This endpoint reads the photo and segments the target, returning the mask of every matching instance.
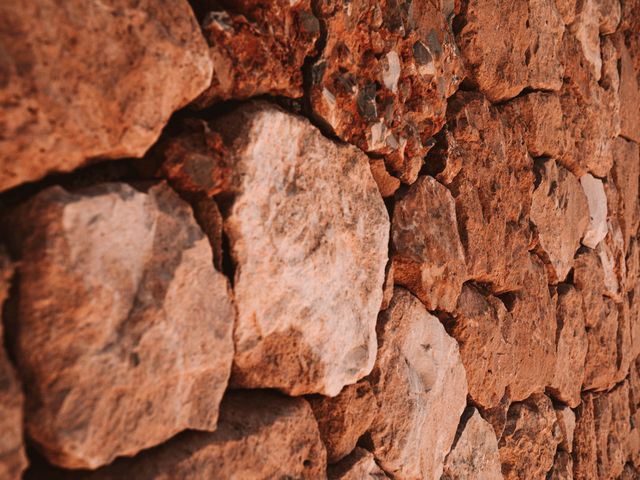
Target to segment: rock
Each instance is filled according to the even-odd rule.
[[[609,178],[605,186],[605,191],[607,195],[607,208],[609,213],[607,221],[607,234],[603,240],[597,245],[596,250],[601,262],[604,275],[604,294],[610,297],[617,303],[622,303],[622,290],[624,286],[626,275],[625,242],[620,223],[621,216],[617,210],[619,196],[614,183]]]
[[[27,467],[27,459],[24,451],[23,438],[23,408],[24,398],[19,380],[11,362],[4,348],[3,328],[2,319],[0,317],[0,430],[3,434],[0,438],[0,478],[10,480],[17,480],[22,477],[22,473]],[[0,313],[9,294],[10,284],[14,271],[13,266],[4,248],[0,246]]]
[[[587,328],[591,328],[600,323],[604,315],[605,304],[603,299],[604,291],[604,274],[600,260],[597,254],[592,250],[585,250],[577,254],[575,259],[574,266],[573,283],[582,296],[585,323]]]
[[[0,190],[40,178],[49,173],[70,171],[95,158],[141,157],[156,140],[173,111],[187,104],[204,90],[211,81],[212,66],[207,54],[206,45],[187,1],[113,0],[106,2],[71,0],[61,4],[53,0],[39,0],[28,2],[2,2],[0,15],[4,20],[0,33],[3,50],[1,69],[4,73],[0,88],[0,101],[4,106],[0,151]]]
[[[142,453],[134,458],[118,460],[113,464],[91,474],[78,476],[90,480],[118,480],[124,478],[134,478],[138,480],[182,479],[243,478],[261,480],[280,478],[318,479],[326,477],[326,455],[311,410],[304,399],[285,397],[274,393],[255,391],[227,392],[221,406],[218,428],[214,433],[192,431],[183,433],[160,446]]]
[[[587,199],[589,214],[589,223],[581,243],[590,248],[595,248],[605,237],[607,233],[607,200],[603,184],[601,180],[593,177],[591,174],[585,174],[579,179]]]
[[[574,20],[568,29],[579,42],[583,54],[588,63],[588,67],[591,73],[596,80],[600,80],[602,65],[602,61],[600,49],[600,34],[599,30],[600,18],[599,9],[597,4],[598,0],[584,0],[576,2],[577,10]]]
[[[391,260],[387,265],[385,271],[385,281],[383,287],[383,297],[382,304],[380,310],[385,310],[389,307],[391,300],[393,296],[394,284],[394,268]]]
[[[395,202],[392,218],[392,255],[395,283],[406,287],[424,303],[429,310],[454,311],[466,274],[465,258],[457,227],[455,204],[450,192],[441,184],[432,177],[422,175],[409,189],[407,193]]]
[[[315,43],[320,33],[320,23],[313,13],[310,0],[280,0],[276,1],[250,0],[227,3],[230,7],[226,10],[216,9],[209,12],[209,2],[202,0],[194,0],[204,14],[201,30],[209,45],[209,53],[213,67],[213,77],[211,85],[197,100],[198,106],[203,107],[222,100],[245,99],[260,95],[281,95],[294,98],[301,97],[303,93],[303,79],[302,68],[306,58],[315,54]]]
[[[507,391],[500,401],[501,402],[494,407],[486,409],[481,409],[482,417],[491,424],[498,439],[502,436],[507,420],[507,415],[511,402]]]
[[[577,0],[555,0],[555,4],[558,11],[561,15],[566,26],[574,22],[576,14],[576,8]]]
[[[555,457],[552,469],[551,469],[546,478],[548,480],[573,480],[573,460],[571,454],[562,450],[558,450]]]
[[[555,398],[566,403],[572,407],[576,407],[580,402],[580,394],[585,372],[585,362],[588,346],[588,339],[585,324],[582,297],[579,291],[569,285],[563,284],[558,287],[558,297],[556,309],[557,329],[557,335],[555,372],[548,388],[550,394]]]
[[[389,479],[386,475],[375,462],[374,455],[362,448],[357,447],[354,452],[339,463],[328,467],[328,476],[329,480],[378,480]]]
[[[218,406],[228,380],[233,355],[232,332],[235,313],[226,277],[214,270],[208,241],[194,220],[191,210],[165,183],[151,186],[146,194],[125,184],[111,183],[71,193],[57,186],[46,189],[10,213],[12,247],[20,253],[19,292],[15,338],[10,338],[26,389],[26,425],[29,436],[52,463],[69,468],[96,468],[121,455],[131,455],[162,442],[184,429],[215,430]]]
[[[232,379],[233,385],[248,388],[277,388],[291,395],[314,393],[336,396],[343,387],[367,375],[373,367],[377,343],[375,331],[376,318],[382,302],[389,230],[388,214],[371,173],[366,155],[351,146],[338,145],[327,139],[307,121],[264,103],[252,103],[216,120],[212,126],[224,139],[228,164],[233,167],[229,205],[223,212],[225,229],[235,270],[234,290],[238,314],[234,337],[236,349]]]
[[[624,239],[625,250],[628,251],[631,242],[631,238],[635,236],[640,222],[640,212],[638,203],[639,191],[640,165],[640,149],[637,144],[619,137],[613,142],[614,154],[614,163],[611,172],[611,176],[618,192],[618,199],[615,211],[619,213],[618,214]],[[640,106],[640,99],[638,103]]]
[[[502,480],[501,467],[497,440],[492,426],[482,418],[476,409],[471,408],[470,415],[463,429],[446,458],[442,480],[470,479],[495,480]]]
[[[529,208],[534,185],[532,169],[532,161],[527,152],[519,129],[507,123],[481,95],[469,92],[459,92],[449,104],[448,117],[450,136],[449,147],[444,154],[445,169],[438,177],[450,190],[455,200],[457,220],[467,262],[468,278],[483,283],[489,283],[494,292],[512,291],[521,288],[531,239],[531,230],[529,224]]]
[[[606,299],[598,322],[591,328],[587,329],[588,347],[585,366],[585,373],[583,389],[596,390],[605,390],[610,388],[615,384],[617,373],[617,341],[619,312],[617,307],[611,299]]]
[[[572,452],[576,420],[575,414],[569,407],[563,406],[555,408],[557,422],[561,433],[560,444],[558,448],[570,453]]]
[[[401,184],[400,180],[390,174],[387,170],[383,159],[370,159],[370,163],[371,171],[381,194],[384,198],[393,196],[400,186]]]
[[[597,0],[599,17],[600,19],[599,25],[600,35],[608,35],[616,32],[617,28],[620,23],[622,14],[621,1],[619,0]]]
[[[506,480],[513,479],[545,479],[547,473],[552,467],[559,435],[557,431],[556,418],[552,403],[544,394],[534,394],[525,401],[512,404],[509,409],[507,423],[503,434],[499,442],[499,452],[502,465],[502,472]]]
[[[375,367],[371,375],[371,382],[379,408],[379,413],[373,423],[369,433],[374,455],[379,465],[391,476],[402,478],[439,478],[442,473],[444,460],[451,447],[461,415],[466,405],[467,388],[464,370],[455,340],[449,337],[436,317],[429,314],[418,300],[405,290],[397,287],[390,307],[382,313],[379,334],[380,345]]]
[[[638,81],[638,70],[634,67],[633,60],[622,36],[617,34],[615,43],[619,58],[620,70],[620,88],[619,92],[620,100],[620,135],[628,139],[636,142],[640,142],[640,110],[636,107],[640,102],[640,87]]]
[[[536,166],[540,180],[532,196],[531,219],[536,226],[540,246],[549,262],[549,271],[551,279],[555,281],[563,281],[573,266],[573,259],[589,222],[587,198],[576,177],[553,160],[548,160]]]
[[[329,463],[336,463],[353,451],[359,438],[368,430],[377,413],[377,407],[372,388],[367,380],[363,380],[355,384],[346,386],[337,397],[325,397],[318,395],[309,396],[308,400],[311,406],[318,424],[320,435],[327,451],[327,458]]]
[[[598,478],[597,465],[597,452],[594,415],[593,398],[593,394],[585,394],[581,403],[576,410],[576,425],[574,433],[573,458],[573,462],[574,466],[573,473],[575,480],[590,480]]]
[[[320,56],[311,68],[310,100],[313,114],[337,136],[357,146],[368,153],[383,156],[392,173],[406,183],[412,183],[417,177],[425,155],[434,143],[431,137],[440,130],[445,121],[446,101],[456,90],[464,75],[462,66],[449,24],[443,13],[432,2],[421,0],[408,4],[392,1],[358,0],[350,3],[320,2],[318,8],[321,22],[326,30],[326,44]]]
[[[640,471],[634,466],[630,463],[626,463],[621,474],[618,478],[618,480],[636,480],[640,475]]]
[[[497,406],[505,394],[505,389],[512,380],[515,374],[513,367],[512,351],[502,333],[510,322],[510,315],[504,305],[498,298],[491,296],[484,296],[474,285],[464,284],[454,316],[454,320],[448,328],[449,333],[458,341],[462,361],[465,367],[470,397],[475,404],[487,409]]]
[[[461,14],[464,23],[456,38],[472,83],[493,102],[502,101],[515,97],[524,89],[559,90],[562,85],[562,76],[563,70],[560,55],[564,25],[561,17],[551,0],[531,0],[516,2],[502,2],[498,0],[470,0]]]

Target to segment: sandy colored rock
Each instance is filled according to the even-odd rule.
[[[2,434],[0,438],[0,478],[11,480],[18,480],[27,466],[27,459],[24,451],[23,438],[23,408],[24,398],[19,380],[12,364],[5,350],[4,345],[2,318],[0,316],[0,430]],[[0,246],[0,312],[8,296],[14,268],[4,248]]]
[[[500,457],[498,453],[498,443],[492,426],[482,418],[475,408],[471,408],[470,414],[463,429],[446,458],[442,480],[462,480],[467,479],[490,480],[502,480]]]
[[[573,459],[570,453],[563,450],[558,450],[555,457],[552,469],[551,469],[546,478],[548,480],[573,480]]]
[[[279,478],[292,478],[313,480],[326,477],[326,456],[312,412],[305,400],[298,398],[288,398],[275,393],[239,391],[226,393],[221,405],[218,427],[215,432],[186,432],[155,448],[144,452],[132,459],[121,459],[93,474],[79,475],[79,478],[90,480],[119,480],[125,478],[140,480],[163,480],[184,479],[203,480],[215,478],[268,480]]]
[[[554,160],[548,160],[541,164],[536,164],[539,183],[532,195],[531,218],[536,227],[539,243],[549,263],[549,270],[551,281],[563,281],[573,266],[573,259],[582,238],[590,221],[588,210],[587,198],[577,178],[562,166],[558,166]]]
[[[555,408],[557,422],[560,430],[560,444],[558,448],[570,453],[572,452],[573,447],[573,443],[576,421],[575,413],[568,406],[560,406]]]
[[[529,208],[534,185],[532,169],[532,161],[527,152],[519,129],[505,121],[485,98],[475,93],[459,92],[449,104],[448,119],[450,134],[449,148],[444,153],[445,170],[437,177],[447,184],[456,202],[456,214],[467,263],[468,277],[482,283],[489,283],[495,292],[511,291],[521,288],[531,239],[531,232],[529,224]]]
[[[469,394],[474,403],[487,409],[497,406],[505,394],[505,389],[515,375],[511,349],[503,335],[504,328],[510,321],[510,315],[502,302],[497,298],[489,295],[485,297],[476,287],[470,284],[464,284],[458,304],[448,331],[458,342],[461,356],[466,372]]]
[[[505,2],[498,0],[470,0],[462,13],[463,27],[456,36],[471,82],[493,102],[506,100],[515,97],[525,89],[559,90],[562,85],[563,70],[560,55],[564,25],[562,19],[552,0],[531,0],[515,2]]]
[[[327,451],[327,459],[329,463],[336,463],[353,451],[359,438],[368,430],[377,413],[377,405],[371,386],[367,380],[363,380],[355,384],[346,386],[336,397],[325,397],[318,395],[309,396],[308,400],[311,406],[318,424],[320,435]]]
[[[234,335],[236,350],[232,379],[235,386],[277,388],[291,395],[319,393],[335,397],[345,386],[367,375],[373,367],[377,345],[375,330],[376,319],[382,300],[389,231],[388,213],[370,171],[367,156],[353,147],[335,144],[326,138],[306,120],[264,103],[247,105],[217,120],[214,126],[224,139],[233,173],[232,201],[225,212],[225,231],[229,239],[231,256],[236,267],[234,288],[238,317]]]
[[[502,465],[502,472],[506,480],[535,479],[543,480],[553,464],[559,435],[555,414],[551,400],[543,394],[534,394],[525,401],[512,404],[509,410],[507,422],[504,432],[499,442],[499,452]]]
[[[375,462],[373,454],[362,448],[358,447],[351,454],[336,465],[329,466],[328,471],[328,480],[381,480],[390,478],[380,468]]]
[[[140,157],[155,142],[171,114],[194,99],[210,82],[212,69],[205,42],[187,1],[111,0],[107,2],[71,0],[61,3],[51,0],[38,0],[29,2],[3,2],[0,11],[3,22],[0,33],[3,50],[0,70],[4,71],[0,89],[0,101],[4,106],[0,148],[0,191],[27,181],[36,180],[51,172],[72,170],[95,158]]]
[[[392,257],[395,283],[406,287],[424,303],[429,310],[454,311],[466,274],[465,256],[458,232],[454,200],[447,188],[431,176],[421,176],[409,189],[407,193],[396,201],[392,216]]]
[[[281,95],[295,98],[303,95],[303,79],[302,68],[306,58],[314,55],[316,41],[320,34],[320,23],[313,14],[310,0],[279,0],[275,1],[253,0],[244,0],[240,2],[219,2],[228,9],[217,8],[207,12],[210,2],[195,0],[196,7],[203,13],[202,32],[209,45],[209,53],[213,67],[212,85],[197,99],[197,105],[203,107],[222,100],[245,99],[260,95]]]
[[[429,314],[419,300],[403,289],[397,287],[390,307],[382,313],[379,334],[380,345],[375,367],[371,375],[371,381],[380,412],[372,424],[369,434],[377,463],[392,476],[405,479],[439,478],[442,473],[444,460],[452,445],[459,421],[466,404],[467,384],[456,341],[447,334],[437,318]]]
[[[589,223],[583,238],[582,243],[586,246],[593,249],[604,239],[607,233],[607,199],[602,180],[595,178],[590,174],[586,174],[580,177],[580,182],[587,199],[589,215]]]
[[[582,294],[570,285],[563,284],[558,287],[558,296],[556,309],[557,333],[555,373],[548,387],[552,396],[575,408],[580,402],[580,394],[585,372],[585,362],[588,346],[588,339],[585,325]],[[571,451],[569,446],[567,451]]]
[[[616,380],[617,366],[617,342],[619,309],[612,300],[606,299],[598,321],[593,327],[587,330],[588,348],[586,359],[583,389],[598,390],[605,390],[613,386]]]
[[[449,24],[449,20],[431,1],[419,0],[409,4],[388,0],[380,1],[358,0],[353,2],[320,2],[317,9],[326,30],[326,44],[320,56],[311,68],[310,98],[313,114],[340,138],[357,146],[366,152],[383,156],[392,173],[406,183],[412,183],[417,178],[424,156],[433,145],[432,137],[444,125],[447,100],[456,90],[464,75],[462,66]]]
[[[12,245],[20,253],[21,263],[15,338],[11,339],[26,389],[26,425],[29,436],[52,463],[71,468],[94,468],[109,463],[118,455],[131,455],[160,443],[186,428],[215,430],[218,406],[227,384],[233,355],[232,332],[235,313],[226,278],[213,269],[211,250],[189,207],[164,183],[150,187],[146,194],[121,183],[101,184],[80,192],[69,192],[57,186],[46,189],[10,214]]]

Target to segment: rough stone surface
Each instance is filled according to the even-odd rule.
[[[366,152],[384,156],[391,171],[406,183],[412,183],[417,177],[424,156],[433,144],[432,136],[440,130],[445,121],[446,99],[455,92],[464,74],[447,18],[453,11],[446,12],[427,0],[411,2],[359,0],[352,2],[319,2],[319,14],[327,35],[326,45],[311,70],[310,100],[314,115],[340,138],[356,145]]]
[[[427,312],[419,300],[403,289],[397,287],[390,307],[381,315],[379,351],[371,380],[380,412],[372,424],[369,434],[377,462],[387,472],[394,477],[415,479],[420,478],[439,478],[443,471],[444,460],[452,445],[459,421],[466,404],[467,387],[464,370],[455,340],[448,336],[438,319]]]
[[[579,253],[575,259],[573,281],[576,288],[582,296],[585,323],[588,328],[592,328],[599,323],[604,315],[604,311],[605,305],[603,296],[604,294],[604,274],[600,260],[597,254],[592,250],[587,250]]]
[[[401,184],[400,180],[392,175],[388,172],[383,159],[370,159],[370,165],[372,174],[378,186],[380,193],[384,197],[391,197],[397,191]]]
[[[363,380],[355,384],[346,386],[337,397],[325,397],[317,395],[311,396],[308,399],[318,423],[320,434],[327,451],[327,458],[329,463],[336,463],[353,451],[359,438],[368,430],[377,413],[377,407],[372,388],[367,380]]]
[[[551,469],[546,478],[548,480],[573,480],[573,460],[571,454],[563,450],[558,450],[555,457],[552,469]]]
[[[628,139],[636,142],[640,142],[640,111],[637,107],[640,102],[640,88],[638,80],[638,69],[634,68],[633,59],[622,37],[618,36],[616,39],[616,47],[618,52],[620,68],[620,88],[619,92],[620,100],[620,134]],[[635,34],[637,37],[637,30]]]
[[[585,366],[585,373],[583,389],[605,390],[613,386],[616,380],[617,368],[617,345],[619,310],[612,300],[606,299],[603,307],[600,311],[597,323],[587,330],[588,347]]]
[[[234,291],[238,313],[235,335],[236,352],[234,361],[233,382],[236,386],[278,388],[292,395],[319,393],[331,396],[338,394],[344,385],[352,383],[370,373],[375,360],[376,344],[375,323],[382,300],[389,231],[388,215],[370,171],[366,156],[353,147],[338,145],[328,140],[305,120],[265,104],[255,102],[215,121],[215,127],[224,137],[233,171],[232,203],[225,212],[225,230],[231,246],[230,251],[235,267]]]
[[[470,414],[463,429],[446,458],[442,480],[458,480],[467,479],[490,480],[502,480],[500,457],[498,453],[498,443],[492,426],[482,418],[476,409],[472,408]]]
[[[506,480],[535,479],[545,479],[546,474],[552,467],[559,435],[552,403],[544,394],[535,394],[525,401],[512,404],[509,409],[507,421],[504,432],[499,442],[499,451],[502,464],[502,472]]]
[[[580,245],[581,240],[589,223],[587,198],[577,178],[567,170],[560,166],[553,160],[548,160],[538,166],[539,183],[532,195],[531,218],[536,227],[540,246],[549,262],[549,273],[552,280],[563,281],[572,267],[574,255]]]
[[[221,3],[230,7],[225,10],[217,9],[207,12],[208,1],[195,0],[195,4],[204,15],[202,22],[202,31],[209,45],[209,53],[213,67],[213,77],[211,85],[197,100],[197,105],[203,107],[221,100],[242,99],[265,94],[301,97],[303,92],[303,79],[302,68],[306,58],[315,54],[315,43],[320,33],[320,21],[313,15],[310,0],[280,0],[276,1],[248,0]]]
[[[339,463],[328,468],[328,480],[383,480],[389,478],[380,468],[376,463],[373,454],[362,448],[359,447],[354,450],[352,454],[345,458]]]
[[[564,402],[573,407],[577,406],[580,402],[580,394],[585,372],[585,362],[588,346],[588,339],[585,324],[582,296],[576,289],[569,285],[563,284],[558,287],[558,296],[556,309],[557,333],[555,373],[548,387],[552,395],[559,400]]]
[[[392,218],[392,255],[395,283],[406,287],[420,299],[429,310],[438,310],[451,311],[455,308],[466,274],[465,256],[458,232],[454,201],[449,191],[433,177],[422,176],[411,186],[406,194],[395,203]]]
[[[225,277],[214,270],[208,241],[196,223],[189,207],[165,184],[152,185],[146,194],[124,184],[114,183],[72,193],[58,187],[48,188],[10,214],[12,245],[20,254],[18,314],[12,343],[26,389],[26,424],[29,435],[52,463],[73,468],[102,466],[120,455],[130,455],[161,442],[187,427],[212,431],[216,426],[218,405],[227,384],[233,355],[232,330],[235,313]]]
[[[573,458],[574,468],[573,472],[575,480],[590,480],[598,478],[597,465],[597,452],[594,415],[593,397],[590,393],[583,396],[582,403],[576,408],[576,427],[574,433]]]
[[[640,149],[637,143],[618,137],[614,142],[614,164],[610,174],[618,193],[618,199],[616,207],[619,217],[625,245],[627,251],[629,250],[632,237],[636,235],[640,221],[639,196],[640,162]],[[635,277],[631,283],[635,286]]]
[[[562,84],[563,70],[560,55],[564,26],[562,19],[551,0],[532,0],[513,2],[505,2],[498,0],[470,0],[462,13],[463,26],[456,37],[472,83],[492,101],[503,101],[514,97],[525,89],[559,90]]]
[[[575,413],[568,406],[560,406],[555,408],[557,422],[560,430],[560,443],[558,448],[570,453],[572,452],[573,447],[573,443],[576,421]]]
[[[288,398],[269,392],[228,392],[221,405],[218,427],[215,432],[186,432],[174,438],[165,444],[145,452],[132,459],[122,459],[92,474],[79,476],[91,480],[119,480],[123,478],[133,478],[137,480],[204,479],[246,479],[267,480],[277,478],[294,478],[315,480],[326,476],[326,456],[312,412],[305,400],[297,398]]]
[[[593,249],[604,239],[607,233],[607,199],[602,180],[595,178],[590,174],[584,174],[579,180],[587,199],[589,216],[589,223],[583,238],[582,243],[586,246]]]
[[[52,0],[39,0],[28,2],[3,2],[0,8],[0,40],[3,52],[1,61],[0,102],[4,107],[0,136],[0,190],[40,178],[50,172],[71,170],[96,157],[112,158],[142,155],[156,140],[170,115],[196,97],[210,82],[212,69],[205,43],[187,0],[155,1],[112,0],[108,2],[71,0],[62,3]]]

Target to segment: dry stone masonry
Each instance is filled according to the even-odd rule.
[[[0,480],[290,480],[639,480],[640,472],[640,0],[7,0],[0,2]]]

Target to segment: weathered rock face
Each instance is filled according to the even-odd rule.
[[[604,314],[604,310],[605,306],[603,297],[604,293],[604,274],[600,260],[597,254],[592,250],[586,250],[578,254],[575,259],[574,266],[574,274],[573,283],[582,296],[583,302],[584,318],[586,326],[590,328],[598,324]]]
[[[616,208],[619,216],[621,229],[624,236],[624,245],[628,251],[631,242],[631,238],[635,236],[640,222],[640,215],[638,198],[639,194],[640,162],[640,149],[637,143],[627,141],[619,137],[614,142],[614,163],[611,173],[611,177],[617,189],[618,197]],[[635,281],[630,283],[635,286]]]
[[[640,101],[640,89],[638,81],[638,69],[634,67],[633,60],[622,36],[618,35],[616,39],[616,48],[618,53],[620,68],[620,88],[619,92],[620,100],[620,134],[628,139],[636,142],[640,142],[640,110],[636,107]]]
[[[369,434],[377,462],[390,475],[401,478],[439,478],[442,473],[445,456],[450,450],[461,415],[465,407],[467,388],[464,370],[455,340],[448,336],[438,319],[428,313],[418,299],[405,290],[397,288],[390,306],[381,316],[380,337],[380,347],[371,380],[380,412],[372,424]]]
[[[574,469],[573,472],[575,480],[587,480],[598,478],[596,462],[597,462],[597,451],[595,433],[593,398],[591,394],[584,395],[581,403],[576,410],[576,425],[574,433],[573,456]]]
[[[94,480],[113,480],[125,478],[133,478],[143,480],[164,480],[182,478],[202,479],[219,478],[248,478],[260,480],[291,477],[311,480],[326,477],[326,455],[310,408],[304,399],[288,398],[272,393],[262,392],[228,392],[221,405],[218,427],[214,433],[198,432],[185,432],[163,445],[145,452],[132,459],[122,459],[92,474],[79,477]]]
[[[491,425],[482,418],[476,409],[472,409],[463,429],[446,458],[442,480],[469,479],[498,480],[502,479],[500,458],[498,452],[498,445],[494,431]]]
[[[0,12],[3,21],[0,31],[3,53],[1,63],[0,101],[3,105],[3,119],[0,137],[0,191],[54,171],[69,171],[96,157],[112,158],[143,155],[159,135],[170,114],[196,97],[210,82],[212,69],[203,38],[187,1],[149,1],[115,0],[100,2],[39,0],[31,2],[3,2]]]
[[[395,203],[392,219],[392,254],[395,282],[406,287],[413,293],[431,310],[451,311],[455,308],[466,274],[465,258],[458,231],[454,201],[449,191],[432,177],[422,175],[410,188],[406,195]]]
[[[539,243],[549,263],[548,271],[551,279],[557,281],[563,281],[572,267],[574,255],[589,223],[587,198],[577,178],[567,170],[560,166],[553,160],[547,160],[543,164],[539,164],[537,170],[540,180],[532,195],[531,218],[536,227]]]
[[[576,421],[575,413],[568,407],[565,406],[555,407],[557,421],[560,431],[560,444],[558,448],[570,453],[573,448],[573,443]]]
[[[607,199],[602,181],[594,177],[590,174],[586,174],[580,177],[580,182],[587,199],[589,215],[589,223],[582,242],[585,246],[594,249],[604,239],[607,233]]]
[[[311,70],[310,100],[314,115],[342,139],[356,145],[366,152],[384,156],[391,171],[407,183],[412,183],[417,177],[424,156],[434,143],[431,137],[440,130],[445,121],[446,99],[455,92],[464,74],[448,21],[454,13],[449,1],[443,9],[426,0],[419,0],[412,2],[358,0],[353,2],[319,2],[319,13],[326,32],[326,46]]]
[[[19,381],[12,365],[4,349],[2,320],[0,316],[0,430],[2,434],[0,438],[0,478],[11,480],[19,479],[27,465],[27,460],[24,452],[23,439],[23,395]],[[0,312],[9,292],[10,282],[14,271],[13,266],[4,249],[0,247]]]
[[[219,403],[226,386],[233,354],[232,331],[235,313],[226,279],[214,270],[208,241],[195,222],[189,207],[163,183],[151,187],[146,194],[124,184],[103,184],[74,194],[59,187],[48,188],[12,212],[9,218],[13,246],[20,254],[18,315],[12,342],[26,389],[26,423],[28,434],[52,463],[71,468],[93,468],[109,463],[118,455],[130,455],[157,444],[186,428],[215,430]]]
[[[617,366],[617,347],[618,329],[619,309],[612,300],[606,299],[599,313],[599,317],[596,324],[587,331],[588,347],[585,366],[584,389],[605,390],[613,386],[616,380]]]
[[[525,89],[559,90],[562,85],[563,71],[560,52],[564,28],[563,21],[552,0],[531,0],[515,2],[503,2],[499,0],[470,0],[461,14],[462,27],[456,38],[469,74],[469,80],[493,102],[511,99]]]
[[[571,454],[562,450],[557,450],[552,469],[550,471],[547,475],[547,480],[573,480],[573,460]]]
[[[366,379],[355,384],[346,386],[337,397],[323,397],[318,395],[310,396],[308,399],[318,423],[320,434],[327,451],[327,458],[329,463],[335,463],[353,451],[359,438],[368,430],[377,413],[377,407],[372,388]]]
[[[376,463],[373,454],[362,448],[357,447],[352,454],[345,458],[339,463],[328,468],[328,476],[329,480],[381,480],[389,478]]]
[[[557,444],[559,440],[559,434],[552,402],[543,394],[535,394],[525,401],[512,404],[509,409],[507,423],[503,434],[499,442],[499,451],[502,464],[502,471],[505,479],[545,479],[546,474],[552,467]]]
[[[202,23],[202,31],[209,45],[209,52],[213,66],[212,84],[197,100],[198,106],[205,106],[220,100],[243,99],[263,94],[301,97],[303,92],[302,66],[306,58],[314,54],[314,45],[320,34],[319,20],[313,15],[310,0],[286,0],[270,1],[260,0],[226,1],[220,2],[227,10],[217,9],[208,12],[209,1],[195,0],[195,4],[204,15]]]
[[[236,266],[234,288],[238,314],[235,336],[234,384],[238,386],[278,388],[290,394],[320,393],[331,396],[338,394],[344,385],[353,383],[371,372],[375,359],[376,346],[375,323],[381,303],[387,253],[389,225],[388,215],[370,171],[366,156],[351,146],[339,146],[325,138],[305,120],[264,104],[251,104],[218,121],[215,125],[225,139],[233,171],[232,204],[225,213],[225,231],[231,244],[231,255]]]

